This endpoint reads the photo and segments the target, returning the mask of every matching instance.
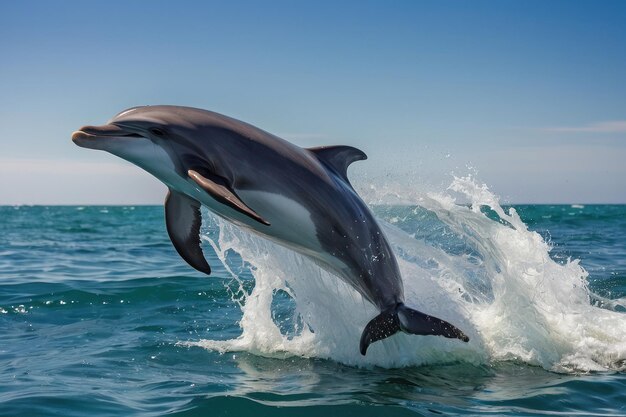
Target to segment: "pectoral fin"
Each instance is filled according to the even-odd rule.
[[[185,195],[170,189],[166,198],[165,205],[165,214],[167,231],[174,246],[178,253],[187,263],[198,271],[210,274],[211,270],[203,254],[200,243],[200,237],[201,215],[199,202]]]
[[[266,225],[271,225],[252,209],[243,202],[227,184],[225,180],[221,177],[212,175],[208,178],[193,170],[189,170],[188,173],[189,177],[193,180],[205,191],[215,199],[221,203],[226,205],[239,212],[242,213],[259,222]]]

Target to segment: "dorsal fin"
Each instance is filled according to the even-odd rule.
[[[349,183],[347,176],[347,167],[353,162],[367,159],[367,155],[362,151],[356,148],[349,146],[339,145],[337,146],[325,146],[310,148],[307,149],[315,154],[320,160],[329,166],[347,182]]]

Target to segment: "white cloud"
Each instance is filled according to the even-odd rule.
[[[551,127],[543,128],[542,130],[550,132],[569,133],[626,133],[626,120],[619,121],[607,121],[587,124],[582,126],[558,127]]]
[[[81,161],[45,159],[14,159],[0,158],[0,205],[25,204],[158,204],[162,202],[166,192],[163,185],[144,171],[125,162]]]
[[[578,146],[539,146],[484,150],[469,155],[478,171],[478,177],[500,196],[504,202],[525,203],[609,203],[622,204],[626,203],[626,166],[623,161],[626,160],[626,148],[589,144]]]
[[[113,162],[93,162],[56,159],[18,158],[13,159],[5,158],[0,158],[0,174],[7,177],[12,176],[20,176],[27,172],[31,174],[42,174],[46,175],[53,174],[79,174],[97,173],[103,175],[120,175],[124,173],[130,173],[133,167],[129,164]]]
[[[451,158],[425,148],[420,152],[412,150],[399,154],[377,148],[370,153],[370,163],[353,164],[349,175],[360,192],[375,184],[385,186],[398,182],[411,192],[420,193],[443,190],[449,183],[451,171],[462,175],[467,172],[466,162],[471,161],[481,179],[507,202],[542,203],[626,203],[626,148],[593,143],[584,145],[519,147],[485,149],[480,146]],[[127,162],[103,155],[102,160],[40,159],[12,159],[0,157],[0,204],[162,204],[166,191],[165,186],[145,171]]]

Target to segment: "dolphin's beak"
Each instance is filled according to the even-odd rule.
[[[130,137],[134,136],[138,137],[140,136],[121,127],[113,124],[109,124],[101,126],[82,126],[79,130],[72,133],[72,141],[79,146],[89,148],[96,148],[96,141],[103,138],[122,137]]]

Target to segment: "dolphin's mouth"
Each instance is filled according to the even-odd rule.
[[[101,126],[82,126],[79,130],[72,133],[72,141],[77,145],[83,147],[91,147],[90,145],[95,140],[103,138],[135,137],[139,138],[144,137],[136,133],[131,132],[115,124],[108,124]]]

